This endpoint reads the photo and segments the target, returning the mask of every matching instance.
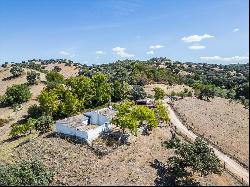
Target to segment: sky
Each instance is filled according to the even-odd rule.
[[[70,59],[74,61],[91,65],[96,64],[109,63],[117,60],[130,59],[146,60],[155,57],[165,57],[183,62],[201,62],[227,64],[230,63],[244,63],[249,62],[249,0],[0,0],[0,64],[6,61],[11,62],[18,62],[34,58],[39,59],[63,58]]]

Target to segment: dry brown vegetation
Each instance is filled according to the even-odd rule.
[[[145,85],[144,88],[147,94],[154,95],[154,91],[152,90],[156,87],[159,87],[164,90],[165,94],[170,95],[172,91],[179,92],[184,91],[185,88],[189,89],[187,90],[192,90],[192,88],[188,86],[184,85],[174,85],[172,86],[164,84],[148,84],[150,85]]]
[[[226,153],[232,156],[242,163],[249,167],[249,110],[245,109],[243,105],[235,102],[229,102],[229,100],[221,98],[217,98],[213,99],[209,102],[201,100],[194,98],[186,98],[174,102],[175,109],[186,122],[184,122],[194,129],[194,131],[208,139],[213,143],[218,146]]]
[[[80,69],[76,67],[72,65],[73,66],[65,66],[65,64],[64,63],[60,64],[56,63],[54,64],[50,64],[46,65],[46,66],[45,70],[49,70],[49,71],[53,70],[55,66],[57,66],[61,68],[62,70],[60,72],[65,78],[69,78],[69,77],[78,75],[79,70]]]
[[[55,177],[51,185],[161,185],[165,183],[164,178],[162,178],[162,168],[153,163],[155,162],[166,163],[167,159],[168,158],[173,155],[173,151],[165,148],[162,143],[170,138],[170,133],[168,127],[161,127],[153,130],[152,134],[148,136],[139,135],[130,145],[124,145],[120,146],[103,157],[99,157],[95,152],[86,145],[70,141],[52,134],[38,137],[31,135],[28,138],[24,137],[23,141],[17,140],[9,142],[2,142],[0,150],[13,144],[15,148],[9,155],[7,162],[34,157],[41,159],[51,169],[55,171]],[[202,178],[198,176],[194,177],[203,185],[239,185],[233,178],[226,173],[223,172],[222,176],[214,175]],[[103,140],[97,139],[98,144]],[[0,157],[0,161],[4,158]]]
[[[37,71],[36,72],[40,73],[40,77],[41,81],[36,85],[34,85],[30,86],[32,95],[32,97],[29,101],[22,104],[22,109],[19,111],[14,112],[12,108],[8,107],[0,108],[0,118],[5,119],[9,119],[9,121],[0,127],[0,136],[7,136],[8,133],[10,129],[10,125],[17,122],[19,120],[25,115],[27,114],[28,107],[39,102],[37,102],[37,97],[45,86],[45,84],[41,82],[46,80],[45,79],[45,74]],[[6,68],[2,68],[0,72],[0,95],[4,95],[7,88],[8,87],[12,86],[14,84],[20,84],[27,83],[26,76],[27,71],[31,71],[28,69],[24,68],[24,70],[23,74],[19,77],[8,79],[8,77],[11,77],[10,68],[12,67],[8,67]],[[31,70],[34,71],[36,70]]]

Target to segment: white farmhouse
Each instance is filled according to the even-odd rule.
[[[61,120],[56,121],[56,131],[63,134],[67,135],[74,136],[84,139],[89,143],[93,140],[97,138],[101,133],[109,131],[112,127],[111,120],[113,116],[114,116],[116,111],[114,110],[110,107],[111,108],[105,108],[98,110],[93,111],[84,113],[84,114],[71,117]]]

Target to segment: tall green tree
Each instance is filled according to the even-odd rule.
[[[54,114],[58,111],[59,103],[58,96],[56,92],[54,91],[56,90],[47,91],[49,90],[44,89],[38,97],[38,99],[40,106],[44,113],[45,113],[52,116],[52,115],[56,115]]]
[[[66,84],[69,88],[72,93],[77,96],[77,97],[79,101],[80,102],[85,104],[81,106],[83,107],[82,108],[86,107],[88,108],[92,106],[92,102],[94,95],[95,97],[95,92],[94,85],[92,81],[89,77],[81,76],[78,77],[72,77],[66,80]]]
[[[172,139],[168,142],[167,143],[167,148],[172,149],[174,149],[175,153],[175,156],[170,157],[167,164],[168,170],[172,172],[172,182],[170,182],[174,185],[183,185],[183,182],[188,181],[190,176],[186,174],[188,173],[188,169],[190,169],[194,172],[198,173],[202,176],[206,176],[213,173],[218,174],[222,173],[221,172],[221,167],[219,158],[215,155],[213,149],[209,147],[207,143],[205,142],[200,138],[196,138],[196,139],[194,144],[187,143],[183,143],[176,137],[172,137]]]
[[[135,101],[140,99],[144,99],[146,97],[146,93],[143,87],[138,85],[134,85],[130,92],[131,98]]]
[[[128,96],[129,90],[129,84],[127,82],[123,81],[122,82],[117,80],[115,80],[112,86],[112,101],[116,102],[119,101],[123,100]]]
[[[46,74],[47,86],[47,88],[51,89],[55,87],[56,87],[57,84],[63,84],[64,82],[64,76],[61,74],[55,71],[50,71],[50,72]]]
[[[94,95],[93,99],[93,103],[96,107],[97,106],[107,103],[111,98],[111,85],[108,81],[108,76],[104,74],[98,73],[96,74],[94,74],[92,78],[93,84]]]

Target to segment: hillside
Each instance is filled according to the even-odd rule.
[[[226,153],[237,159],[242,163],[249,167],[249,110],[245,109],[241,104],[237,103],[221,98],[217,98],[213,99],[209,102],[201,100],[194,98],[186,98],[174,102],[175,109],[188,126],[192,128],[196,132],[201,135],[204,135],[204,137],[220,148]]]
[[[245,65],[226,66],[203,64],[195,64],[175,62],[165,58],[154,58],[147,61],[130,60],[118,61],[114,63],[88,66],[63,59],[39,60],[34,59],[26,62],[5,65],[0,68],[0,96],[4,95],[7,88],[15,84],[26,84],[33,95],[27,102],[23,102],[21,110],[16,111],[10,106],[0,108],[0,120],[9,120],[0,126],[0,163],[10,164],[22,160],[27,160],[34,158],[41,160],[48,168],[56,173],[51,185],[163,185],[167,181],[163,174],[164,166],[169,158],[174,155],[173,151],[166,148],[163,143],[170,139],[171,135],[169,126],[157,127],[148,135],[138,135],[130,145],[113,145],[114,140],[105,140],[101,137],[94,141],[93,146],[78,142],[71,138],[58,136],[55,132],[55,121],[82,113],[87,110],[92,110],[109,105],[110,101],[115,105],[126,100],[134,101],[148,97],[154,98],[155,93],[154,88],[159,87],[165,95],[177,95],[182,94],[183,99],[173,102],[176,110],[196,132],[215,143],[224,151],[249,167],[248,163],[249,151],[249,136],[248,107],[249,95],[245,92],[249,89],[248,70]],[[241,185],[224,170],[221,175],[214,174],[201,177],[196,174],[192,177],[202,185]],[[33,119],[37,122],[43,116],[52,118],[52,132],[39,132],[34,125],[14,136],[9,135],[15,127],[29,125],[28,120]],[[30,69],[40,74],[40,78],[34,86],[27,84],[26,75]],[[28,108],[35,103],[41,112],[35,117],[27,115]],[[23,67],[24,71],[21,76],[12,77],[10,71],[13,66]],[[43,92],[43,99],[38,101],[37,97]],[[157,113],[150,109],[153,115]],[[230,99],[234,102],[229,103]]]

